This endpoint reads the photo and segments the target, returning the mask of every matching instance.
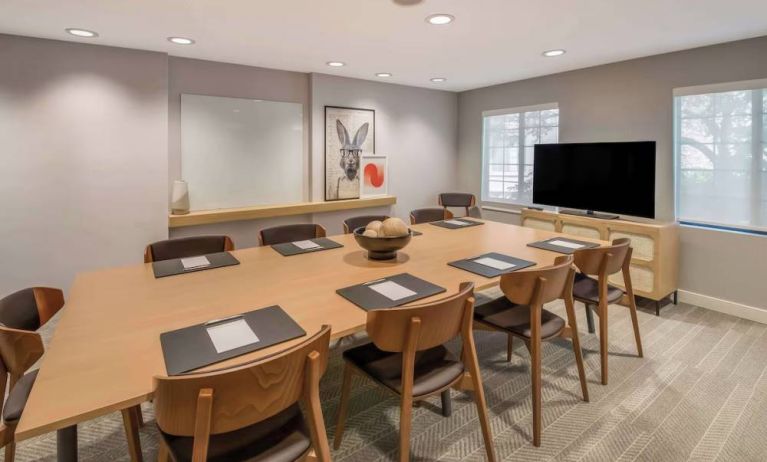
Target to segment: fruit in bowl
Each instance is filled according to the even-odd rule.
[[[365,228],[361,227],[354,230],[354,237],[358,244],[364,249],[368,251],[368,258],[375,260],[384,260],[396,258],[396,252],[406,246],[413,235],[405,223],[400,218],[390,218],[383,221],[372,221]]]

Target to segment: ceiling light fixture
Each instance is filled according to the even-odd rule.
[[[433,25],[445,25],[449,24],[455,20],[454,16],[447,14],[433,14],[425,18],[427,22]]]
[[[180,45],[191,45],[195,43],[196,42],[192,39],[181,37],[169,37],[166,39],[172,43]]]
[[[557,57],[565,54],[567,52],[563,49],[555,49],[551,50],[545,51],[541,54],[546,57]]]
[[[448,79],[441,77],[436,77],[434,78],[430,78],[431,82],[438,83],[444,82]]]
[[[345,64],[344,62],[336,61],[329,61],[331,62],[327,62],[326,64],[331,67],[341,67],[345,66]]]
[[[385,72],[380,72],[382,73],[378,73],[374,74],[378,77],[385,78],[391,77],[392,75],[391,73]]]
[[[68,28],[64,30],[70,34],[78,37],[89,38],[98,37],[98,33],[91,31],[83,29],[73,28]]]

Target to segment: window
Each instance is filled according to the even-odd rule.
[[[558,143],[559,113],[557,103],[494,111],[483,112],[483,137],[482,152],[483,160],[482,201],[510,203],[524,205],[532,204],[533,153],[535,143]]]
[[[682,223],[714,226],[729,229],[763,232],[767,231],[767,121],[767,80],[763,80],[675,90],[675,143],[677,216]]]

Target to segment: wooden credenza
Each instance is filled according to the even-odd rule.
[[[645,223],[622,220],[607,220],[529,209],[522,209],[521,214],[522,226],[611,241],[620,238],[630,238],[633,251],[630,271],[635,294],[657,302],[676,292],[678,277],[678,225],[674,223],[663,223],[655,222]],[[623,288],[621,274],[617,273],[610,278],[610,283]]]

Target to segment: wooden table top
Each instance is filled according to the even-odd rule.
[[[164,332],[278,303],[310,336],[326,324],[331,325],[334,339],[365,329],[366,312],[335,293],[336,289],[403,272],[407,272],[447,288],[447,294],[454,293],[462,281],[474,282],[478,290],[497,285],[498,278],[490,279],[449,266],[447,262],[475,256],[492,251],[534,261],[540,266],[550,265],[559,254],[530,247],[527,243],[562,235],[557,233],[487,221],[484,225],[452,230],[426,224],[413,226],[424,234],[413,238],[395,261],[370,261],[351,235],[332,236],[343,248],[285,257],[269,247],[249,248],[233,251],[241,265],[158,279],[154,278],[150,263],[83,273],[77,276],[16,432],[16,438],[20,441],[148,401],[152,397],[153,377],[166,373],[159,336]],[[217,364],[216,368],[260,358],[305,340],[301,338]]]

